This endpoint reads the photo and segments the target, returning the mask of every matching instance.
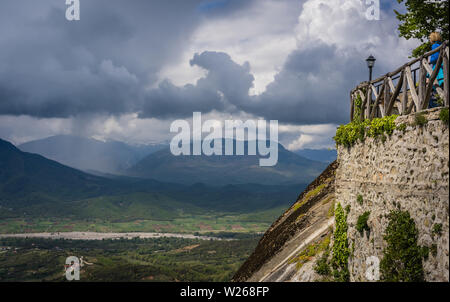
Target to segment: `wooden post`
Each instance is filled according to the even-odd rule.
[[[407,108],[408,98],[407,87],[407,83],[406,79],[404,79],[402,85],[403,83],[403,92],[402,99],[401,114],[403,115],[407,114]],[[403,77],[407,77],[406,76],[405,70],[402,71]]]
[[[360,119],[363,120],[364,120],[364,115],[365,111],[366,101],[365,97],[361,90],[358,90],[358,92],[361,98],[362,102],[360,115]]]
[[[412,79],[411,69],[410,66],[406,66],[405,68],[407,81],[410,88],[411,97],[412,97],[414,104],[416,108],[416,112],[417,111],[421,110],[419,109],[420,107],[419,98],[416,91],[415,84]]]
[[[386,111],[386,115],[391,115],[393,107],[398,95],[399,95],[400,89],[402,86],[404,75],[403,70],[402,72],[399,79],[399,80],[391,97]],[[393,87],[393,82],[392,85]],[[391,81],[392,83],[392,80]]]
[[[350,92],[350,106],[351,104],[350,113],[350,122],[354,121],[353,120],[354,112],[354,101],[353,94],[354,93]]]
[[[381,99],[384,93],[385,85],[386,84],[383,84],[377,97],[372,107],[370,118],[371,119],[373,119],[374,118],[377,111],[377,107],[380,107],[380,112],[382,105],[378,106]]]
[[[367,105],[365,111],[365,119],[368,119],[370,115],[370,104],[371,106],[372,94],[371,85],[369,82],[369,85],[367,87],[366,99]]]
[[[423,61],[422,59],[420,62],[420,66],[419,95],[420,102],[421,106],[420,105],[420,110],[426,109],[428,106],[428,102],[426,99],[427,76],[427,73],[424,66]],[[429,84],[432,85],[432,81],[430,79]]]
[[[382,117],[386,116],[386,111],[388,106],[387,102],[388,104],[390,97],[390,88],[388,78],[387,76],[384,81],[385,83],[385,87],[383,101],[383,109],[381,112]]]

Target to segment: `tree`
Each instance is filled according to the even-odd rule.
[[[412,51],[412,56],[417,57],[430,50],[431,50],[431,44],[427,41],[430,34],[435,31],[439,31],[441,33],[443,40],[449,40],[449,20],[448,16],[449,4],[449,0],[435,0],[431,1],[417,0],[396,0],[400,3],[405,2],[405,6],[407,11],[404,15],[395,10],[397,18],[400,22],[398,29],[400,32],[400,37],[403,37],[407,39],[414,38],[418,39],[423,43]]]

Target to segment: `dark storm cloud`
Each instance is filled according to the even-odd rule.
[[[249,96],[249,90],[253,85],[254,78],[250,71],[249,63],[236,64],[228,54],[217,52],[205,52],[195,55],[190,63],[204,69],[209,73],[198,81],[196,85],[187,85],[182,88],[178,88],[169,83],[165,83],[156,89],[152,90],[146,102],[142,116],[151,117],[163,116],[182,117],[188,117],[195,111],[209,112],[214,109],[233,111],[240,110],[270,119],[276,119],[282,122],[300,124],[333,123],[340,123],[346,121],[349,115],[348,94],[353,84],[365,76],[361,63],[353,58],[346,58],[339,53],[335,47],[322,44],[317,44],[305,50],[297,50],[290,54],[281,71],[276,75],[275,79],[267,88],[265,92],[257,96]],[[220,92],[222,99],[215,93]]]
[[[65,18],[65,0],[40,1],[22,0],[4,0],[1,5],[0,16],[0,114],[19,115],[23,114],[38,117],[66,117],[92,113],[117,114],[142,110],[142,100],[151,100],[143,108],[154,116],[168,116],[186,111],[189,105],[199,109],[210,108],[223,109],[221,97],[216,89],[220,84],[213,71],[208,81],[200,80],[196,87],[189,86],[178,88],[165,81],[159,86],[159,90],[144,95],[145,88],[153,84],[161,67],[182,55],[183,46],[187,44],[192,33],[206,15],[222,16],[249,5],[252,1],[237,1],[171,0],[136,0],[132,1],[110,0],[81,1],[81,22],[68,22]],[[192,62],[201,66],[207,62]],[[168,105],[168,99],[174,102]]]
[[[1,5],[0,18],[0,114],[27,115],[39,117],[67,117],[85,113],[102,112],[115,114],[138,110],[142,101],[144,88],[157,81],[157,72],[166,64],[182,54],[181,50],[201,20],[197,8],[204,1],[196,0],[147,1],[143,0],[126,1],[116,0],[81,1],[81,21],[69,22],[65,19],[65,0],[38,1],[24,0],[3,0]]]
[[[343,55],[333,46],[328,46],[320,43],[315,45],[311,42],[311,47],[304,50],[297,50],[290,54],[281,71],[275,76],[275,80],[269,85],[264,93],[257,97],[252,98],[252,102],[243,105],[242,109],[270,119],[275,119],[289,123],[317,124],[324,123],[340,123],[348,121],[349,111],[349,92],[360,80],[366,76],[366,71],[357,57],[347,57]]]
[[[276,119],[281,122],[301,124],[340,123],[348,121],[349,101],[349,90],[367,76],[363,58],[367,55],[353,51],[353,58],[343,54],[335,47],[311,41],[306,49],[302,48],[291,53],[280,71],[264,93],[257,96],[249,96],[249,89],[253,86],[254,78],[250,71],[249,63],[237,64],[227,53],[207,51],[195,55],[190,63],[205,70],[207,74],[193,85],[176,86],[166,79],[152,89],[148,89],[158,80],[158,73],[162,67],[180,57],[192,34],[206,16],[222,16],[241,9],[253,1],[211,0],[161,0],[157,1],[137,0],[130,1],[114,0],[82,1],[81,21],[69,22],[64,19],[64,0],[35,1],[31,0],[2,0],[0,14],[0,114],[27,115],[37,117],[66,117],[97,113],[119,115],[123,113],[138,112],[140,117],[170,118],[175,117],[191,117],[193,111],[209,112],[215,110],[226,112],[244,111],[268,119]]]
[[[197,82],[197,85],[188,84],[183,87],[178,87],[174,85],[169,81],[165,80],[159,84],[157,88],[150,91],[145,97],[145,101],[143,105],[143,110],[140,111],[139,118],[145,118],[152,117],[159,118],[186,117],[190,115],[195,111],[208,112],[214,109],[220,110],[224,110],[224,103],[218,91],[207,84],[203,78]]]
[[[197,81],[196,85],[189,84],[182,87],[177,87],[168,81],[163,81],[157,88],[152,90],[147,94],[143,108],[140,117],[186,117],[192,114],[193,111],[199,111],[205,113],[215,110],[222,111],[234,111],[241,106],[241,104],[248,101],[248,90],[253,85],[254,77],[250,73],[250,66],[248,62],[241,65],[234,62],[229,55],[221,52],[211,52],[207,51],[200,54],[195,54],[189,64],[200,67],[207,71],[207,75]]]

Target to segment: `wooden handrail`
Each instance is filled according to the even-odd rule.
[[[375,117],[381,117],[393,114],[408,114],[413,110],[416,112],[427,108],[434,88],[438,95],[443,101],[442,105],[448,107],[449,103],[448,95],[449,87],[449,43],[446,41],[437,48],[424,54],[420,57],[412,60],[397,69],[369,82],[365,81],[361,83],[350,92],[351,108],[350,120],[353,120],[355,110],[360,109],[361,119],[371,119]],[[433,69],[428,62],[428,58],[435,53],[439,53],[439,57],[435,65],[439,67]],[[444,72],[444,86],[440,87],[436,78],[441,67]],[[362,102],[361,108],[355,108],[355,98],[360,98]],[[414,78],[411,70],[411,66],[419,62],[419,68],[414,69]],[[419,81],[415,83],[417,70],[419,70]],[[382,90],[376,90],[380,85]],[[398,79],[396,86],[394,83],[396,79]]]

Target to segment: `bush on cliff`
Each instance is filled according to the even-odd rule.
[[[359,216],[357,221],[356,228],[361,235],[362,235],[364,231],[365,229],[368,233],[370,230],[370,229],[367,223],[368,219],[370,215],[370,211],[366,211],[361,215]]]
[[[383,258],[380,263],[380,270],[382,274],[381,280],[391,282],[417,282],[424,281],[424,274],[422,262],[423,255],[422,248],[417,245],[418,231],[414,221],[410,216],[409,212],[397,210],[393,211],[389,214],[389,223],[386,229],[384,238],[387,242],[387,246],[383,252]]]

